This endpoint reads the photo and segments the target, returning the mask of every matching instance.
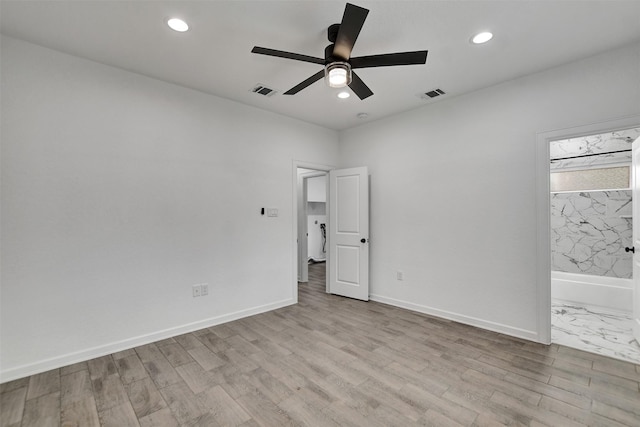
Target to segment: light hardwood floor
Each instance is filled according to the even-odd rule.
[[[313,426],[396,426],[427,425],[438,426],[547,425],[640,426],[640,366],[556,345],[546,346],[372,302],[367,303],[324,294],[324,264],[311,265],[309,284],[300,284],[298,305],[198,331],[1,385],[1,426],[258,426],[308,425]]]

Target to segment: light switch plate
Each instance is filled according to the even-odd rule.
[[[278,215],[278,209],[276,208],[271,208],[267,209],[267,216],[270,217],[277,217]]]

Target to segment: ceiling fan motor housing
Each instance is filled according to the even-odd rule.
[[[333,43],[332,43],[325,48],[325,65],[333,62],[340,61],[345,61],[345,59],[344,58],[340,58],[333,55],[334,51],[335,44]]]
[[[328,27],[327,35],[328,39],[331,43],[335,43],[336,42],[338,33],[340,28],[340,24],[336,23]]]

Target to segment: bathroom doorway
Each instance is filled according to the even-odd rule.
[[[633,289],[633,248],[631,174],[631,143],[640,136],[640,126],[549,140],[550,225],[551,307],[551,342],[640,364],[640,344],[632,337]]]

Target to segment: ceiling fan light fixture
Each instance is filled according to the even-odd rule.
[[[334,88],[342,88],[349,85],[352,79],[351,66],[346,62],[335,62],[328,64],[325,68],[325,80],[328,86]]]
[[[167,20],[167,25],[172,29],[175,31],[180,32],[186,32],[189,28],[188,24],[184,21],[178,18],[171,18]]]
[[[346,99],[350,97],[350,93],[346,91],[342,91],[337,94],[338,99],[339,98],[342,99]]]
[[[493,38],[493,34],[490,32],[480,32],[472,37],[471,39],[471,43],[476,44],[482,44],[487,42]]]

